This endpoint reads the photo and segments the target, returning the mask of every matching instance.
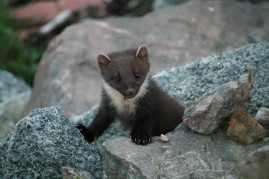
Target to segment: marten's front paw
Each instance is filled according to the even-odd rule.
[[[84,136],[85,140],[88,140],[86,141],[90,142],[94,141],[94,136],[87,128],[80,124],[78,124],[74,126],[79,129],[80,133]]]
[[[131,131],[130,138],[132,139],[132,143],[133,142],[140,145],[147,145],[147,144],[152,142],[152,138],[150,132],[149,134],[146,130],[140,129],[134,129]]]

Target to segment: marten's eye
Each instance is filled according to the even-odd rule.
[[[135,79],[139,79],[140,78],[140,74],[138,73],[134,73],[134,75]]]
[[[115,76],[117,77],[114,77],[114,81],[119,82],[121,81],[121,78],[119,76]]]

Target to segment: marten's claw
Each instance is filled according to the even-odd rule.
[[[151,136],[148,132],[141,130],[135,131],[137,130],[132,130],[130,137],[133,140],[131,141],[139,145],[147,145],[147,144],[152,142]]]
[[[89,142],[95,141],[94,140],[94,135],[84,126],[80,124],[76,124],[75,126],[80,132],[84,137],[86,141],[87,140]]]

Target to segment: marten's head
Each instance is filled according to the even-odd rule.
[[[130,49],[118,52],[111,53],[107,55],[103,54],[98,54],[98,63],[100,70],[102,76],[106,84],[118,91],[125,99],[133,98],[138,94],[141,86],[147,78],[148,71],[149,73],[150,63],[148,57],[148,53],[146,48],[143,44],[137,49]]]

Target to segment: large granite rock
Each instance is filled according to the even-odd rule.
[[[6,71],[0,70],[0,125],[0,141],[5,138],[19,120],[20,118],[21,113],[23,110],[25,105],[28,101],[30,97],[31,93],[31,88],[23,81],[17,78],[13,75],[10,73]]]
[[[99,155],[83,138],[77,130],[57,107],[49,107],[51,108],[38,109],[34,110],[26,117],[19,122],[13,132],[9,134],[7,138],[0,143],[0,178],[61,178],[61,167],[71,167],[80,170],[89,172],[96,178],[102,178],[103,173],[101,159]]]
[[[100,99],[101,78],[97,69],[96,59],[98,52],[106,53],[131,47],[137,47],[142,43],[148,47],[151,60],[151,70],[153,74],[164,69],[185,64],[214,53],[218,53],[229,48],[239,47],[245,44],[249,43],[249,37],[258,37],[262,39],[269,39],[268,32],[265,30],[269,28],[268,13],[269,3],[257,4],[243,3],[235,1],[189,1],[181,5],[163,9],[149,14],[140,18],[109,18],[102,21],[94,20],[88,20],[82,23],[69,27],[50,44],[39,65],[39,68],[35,79],[33,91],[30,101],[25,110],[25,114],[35,108],[56,105],[60,106],[68,116],[75,116],[87,110],[92,106],[98,103]],[[188,96],[189,92],[185,94]]]
[[[218,55],[214,55],[203,59],[195,63],[187,65],[181,68],[175,68],[158,74],[154,77],[159,83],[162,86],[173,96],[183,103],[187,108],[185,114],[184,113],[186,123],[195,131],[205,133],[210,133],[216,130],[221,125],[229,123],[229,118],[235,106],[240,105],[238,96],[233,98],[231,94],[225,97],[226,105],[221,106],[219,111],[219,101],[215,100],[210,107],[216,108],[212,110],[208,108],[210,110],[205,110],[204,117],[202,112],[199,120],[195,120],[195,114],[199,114],[199,109],[193,112],[192,109],[199,107],[200,103],[213,96],[211,91],[220,92],[221,91],[216,91],[222,84],[237,80],[242,75],[246,73],[251,73],[250,82],[252,86],[250,92],[246,92],[250,99],[247,110],[253,117],[254,117],[260,107],[264,107],[268,106],[269,98],[269,86],[267,78],[264,77],[269,75],[268,67],[269,69],[269,43],[258,44],[250,45]],[[217,119],[212,119],[215,117],[220,117]],[[241,103],[243,100],[244,92],[243,94]],[[247,106],[246,102],[243,106]],[[226,111],[226,114],[221,112]],[[212,120],[207,120],[211,118]]]
[[[269,88],[267,76],[269,76],[269,43],[261,43],[257,44],[253,44],[245,46],[241,48],[226,52],[218,55],[214,55],[204,58],[197,62],[180,67],[173,68],[169,70],[159,73],[154,77],[162,87],[166,90],[173,96],[180,101],[187,107],[191,107],[202,98],[221,85],[228,82],[237,80],[241,75],[246,74],[251,70],[253,74],[252,85],[250,93],[250,99],[248,108],[248,112],[253,116],[258,112],[258,108],[268,106],[269,98]]]

